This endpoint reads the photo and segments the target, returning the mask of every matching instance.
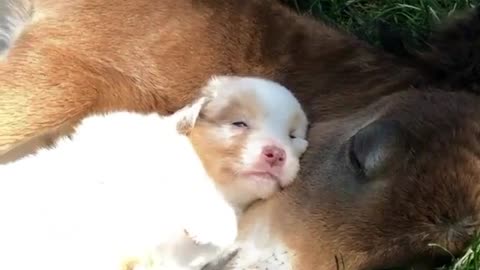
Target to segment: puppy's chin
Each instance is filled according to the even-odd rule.
[[[268,177],[265,177],[260,175],[256,176],[251,175],[245,176],[236,175],[229,178],[229,181],[224,181],[218,185],[227,200],[228,201],[240,209],[242,209],[255,201],[269,198],[280,190],[282,189],[277,180],[273,180]]]
[[[251,194],[256,196],[256,199],[266,199],[272,196],[275,192],[279,191],[283,188],[279,179],[276,177],[267,173],[262,173],[256,172],[254,173],[247,173],[243,175],[237,179],[245,189],[249,189],[248,190]]]

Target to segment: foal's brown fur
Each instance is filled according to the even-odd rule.
[[[425,265],[430,269],[437,263],[448,262],[452,254],[460,256],[480,228],[480,121],[479,98],[472,95],[434,91],[430,92],[409,91],[389,96],[361,111],[344,118],[315,123],[310,131],[311,147],[304,156],[300,178],[291,188],[279,196],[252,209],[244,222],[255,224],[264,216],[273,228],[272,234],[286,244],[295,256],[293,269],[349,269],[362,269],[366,270]],[[362,150],[377,156],[373,166],[382,169],[372,174],[359,156],[360,168],[351,160],[352,139],[358,136],[359,130],[379,122],[380,128],[371,135],[376,142]],[[400,128],[392,132],[384,123],[395,123]],[[390,132],[394,139],[386,144],[382,142]]]
[[[192,100],[197,94],[196,90],[213,74],[255,75],[277,80],[292,89],[309,110],[313,119],[320,119],[323,115],[338,114],[358,108],[380,96],[408,85],[409,71],[397,66],[387,56],[376,53],[364,44],[349,36],[306,17],[299,16],[271,0],[227,1],[206,0],[198,1],[176,0],[154,1],[149,0],[127,1],[114,0],[110,1],[77,0],[69,1],[46,0],[34,0],[32,16],[20,36],[9,50],[5,61],[0,64],[0,153],[4,153],[16,146],[42,134],[49,135],[60,128],[69,128],[88,113],[127,109],[144,112],[157,111],[163,114],[171,113]]]

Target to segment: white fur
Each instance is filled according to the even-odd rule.
[[[231,270],[256,270],[254,269],[263,270],[267,269],[276,270],[292,270],[293,268],[294,255],[284,244],[277,241],[268,243],[268,245],[260,246],[257,239],[251,239],[247,242],[245,242],[241,245],[241,249],[237,255],[229,265]],[[263,236],[255,234],[258,238]]]
[[[144,115],[124,112],[111,113],[105,116],[92,116],[84,119],[71,139],[62,139],[54,149],[42,149],[37,154],[0,166],[0,269],[19,270],[41,269],[58,270],[118,270],[124,260],[141,259],[137,269],[199,269],[234,243],[237,233],[237,209],[228,197],[233,194],[221,193],[210,178],[187,137],[179,134],[176,128],[179,121],[186,121],[193,124],[207,100],[213,99],[212,103],[228,99],[228,95],[223,95],[245,81],[230,77],[220,77],[209,82],[204,90],[209,97],[205,97],[169,117],[161,117],[155,114]],[[289,115],[301,109],[298,103],[286,89],[261,79],[252,79],[246,84],[259,92],[259,103],[270,116],[257,123],[266,125],[256,133],[271,135],[268,139],[277,139],[292,156],[294,174],[290,173],[291,182],[298,169],[298,158],[305,149],[306,120],[302,119],[293,131],[298,133],[300,144],[287,138],[291,128],[284,123]],[[220,126],[228,135],[233,131]],[[246,147],[247,153],[257,145]],[[274,91],[280,91],[277,96],[271,96]],[[153,265],[149,265],[147,259],[153,259]],[[278,111],[275,102],[283,109]],[[246,190],[236,190],[240,194]]]
[[[273,220],[268,217],[268,213],[262,212],[257,212],[252,220],[252,213],[249,213],[249,222],[243,224],[242,229],[235,244],[229,247],[220,258],[226,258],[230,254],[236,251],[236,255],[231,259],[223,269],[240,270],[293,270],[293,263],[296,259],[294,253],[272,234],[272,229],[275,225]],[[217,268],[207,268],[210,270]]]
[[[60,270],[118,270],[121,262],[129,257],[142,256],[157,246],[184,238],[183,229],[187,226],[196,227],[192,217],[204,218],[219,225],[208,228],[222,235],[219,245],[226,241],[233,242],[236,236],[236,219],[234,211],[228,206],[209,178],[186,137],[177,134],[176,125],[180,112],[171,117],[163,118],[154,114],[147,115],[119,112],[103,116],[89,117],[82,122],[72,140],[62,139],[54,150],[42,150],[35,155],[0,167],[0,269],[19,270],[41,269]],[[163,250],[166,259],[169,252],[174,250]],[[164,269],[175,269],[176,265],[171,265]],[[222,234],[223,227],[227,231]]]
[[[305,151],[308,145],[306,138],[308,120],[299,102],[289,90],[280,84],[273,81],[254,77],[216,76],[209,86],[215,89],[222,89],[218,94],[218,98],[207,105],[210,110],[219,110],[225,106],[229,106],[228,102],[231,97],[246,93],[245,98],[255,98],[251,102],[257,104],[258,114],[252,119],[247,116],[236,115],[231,122],[238,121],[243,121],[249,125],[248,139],[242,150],[239,164],[237,169],[240,175],[235,183],[230,186],[231,190],[223,190],[230,195],[226,197],[234,197],[233,202],[252,201],[251,195],[255,195],[254,199],[270,197],[278,189],[273,182],[260,179],[250,179],[241,175],[243,172],[256,170],[255,168],[261,156],[262,147],[269,145],[274,145],[286,150],[286,163],[279,176],[280,184],[284,187],[292,183],[299,170],[299,158]],[[229,142],[235,145],[240,144],[234,139],[242,131],[228,123],[223,123],[215,127],[219,140]],[[299,115],[297,121],[290,121],[295,115]],[[291,140],[289,136],[294,134],[295,138]],[[241,189],[245,192],[237,192]]]

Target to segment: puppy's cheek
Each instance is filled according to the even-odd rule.
[[[241,151],[241,158],[240,158],[242,162],[245,166],[252,166],[258,162],[260,157],[261,149],[260,143],[256,141],[247,141]]]
[[[246,167],[243,161],[240,157],[236,156],[232,156],[229,160],[226,160],[224,161],[228,163],[226,165],[228,166],[230,171],[232,172],[235,177],[234,178],[240,174],[246,171],[247,168]]]
[[[300,169],[299,160],[297,157],[293,156],[291,156],[291,158],[287,161],[286,166],[284,170],[284,174],[283,185],[286,186],[291,184],[295,179]]]
[[[213,131],[213,133],[214,137],[219,140],[226,143],[227,144],[234,144],[236,140],[236,135],[235,133],[230,126],[221,126],[217,128]]]
[[[301,156],[306,150],[308,146],[308,141],[304,139],[296,138],[298,139],[294,139],[292,143],[295,150],[295,152],[297,156]]]
[[[248,134],[239,134],[234,130],[230,127],[223,127],[219,137],[218,135],[215,139],[224,143],[225,148],[229,149],[229,152],[232,153],[232,158],[239,164],[246,164],[248,160],[250,160],[253,154],[249,151],[251,143],[249,139]]]

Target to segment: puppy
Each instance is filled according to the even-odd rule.
[[[54,149],[43,149],[33,156],[0,166],[0,217],[2,221],[0,228],[0,268],[16,270],[37,269],[83,269],[104,270],[124,268],[131,269],[199,269],[233,244],[237,236],[237,219],[246,206],[259,199],[266,199],[282,188],[292,183],[299,168],[299,158],[307,146],[306,135],[307,119],[299,103],[289,90],[274,82],[258,78],[221,76],[210,79],[202,90],[204,94],[197,101],[168,117],[122,112],[111,113],[105,116],[91,116],[83,120],[71,140],[62,139]]]

